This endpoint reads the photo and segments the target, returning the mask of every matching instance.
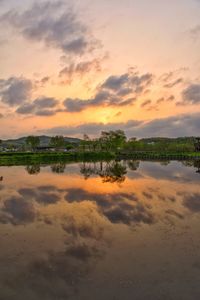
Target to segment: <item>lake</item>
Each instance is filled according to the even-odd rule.
[[[191,300],[200,299],[200,182],[199,163],[185,162],[112,161],[91,163],[57,164],[46,166],[35,165],[31,166],[0,167],[0,206],[0,300],[91,300]]]

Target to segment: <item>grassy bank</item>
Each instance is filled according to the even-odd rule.
[[[151,160],[200,160],[200,153],[195,153],[191,152],[185,153],[174,153],[152,152],[141,152],[123,153],[117,154],[106,152],[89,152],[59,153],[60,152],[54,153],[29,153],[23,152],[25,153],[0,153],[0,166],[24,165],[39,164],[45,164],[58,163],[60,162],[65,163],[69,162],[90,161],[108,160],[117,159],[128,159]]]
[[[149,160],[192,160],[200,160],[200,151],[199,153],[195,152],[181,152],[183,153],[177,152],[152,152],[148,151],[146,152],[142,151],[140,152],[124,153],[120,153],[118,156],[119,159],[130,159]]]
[[[24,153],[20,152],[22,153],[0,153],[0,166],[24,165],[39,164],[45,164],[58,163],[62,162],[63,163],[72,162],[87,161],[110,160],[115,158],[115,155],[112,153],[103,152],[99,153],[90,152],[82,153],[84,152],[64,153],[58,153],[60,152],[52,153],[28,153],[24,152]]]

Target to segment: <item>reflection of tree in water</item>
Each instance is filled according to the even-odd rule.
[[[194,167],[197,168],[196,173],[199,173],[200,175],[200,160],[196,160],[198,161],[194,161]]]
[[[170,163],[170,161],[169,161],[163,160],[165,161],[161,161],[160,164],[162,166],[168,166]]]
[[[38,164],[34,164],[36,165],[30,165],[26,166],[26,170],[28,173],[28,174],[32,175],[36,175],[40,173],[40,165]]]
[[[191,160],[187,161],[183,161],[182,164],[187,167],[193,167],[197,169],[196,172],[196,173],[200,173],[200,160]]]
[[[138,171],[136,170],[138,169],[140,165],[140,161],[130,160],[127,162],[127,164],[130,170],[134,171]]]
[[[99,169],[97,165],[97,163],[85,163],[85,162],[81,164],[80,167],[80,173],[83,174],[83,175],[86,180],[92,176],[93,175],[98,175],[99,171]]]
[[[66,166],[66,164],[62,163],[59,163],[51,165],[51,169],[53,173],[59,173],[57,174],[64,173]]]
[[[120,183],[124,182],[126,178],[125,175],[127,174],[127,170],[125,165],[124,165],[119,162],[110,162],[112,163],[108,163],[105,170],[100,174],[100,177],[103,178],[103,182],[109,182],[113,183],[116,182]]]
[[[125,176],[127,172],[126,165],[120,162],[112,161],[111,162],[107,162],[89,163],[85,163],[81,164],[80,169],[81,174],[83,174],[85,179],[89,179],[88,178],[93,175],[97,175],[100,176],[103,180],[103,182],[113,182],[111,183],[118,182],[122,182],[125,180]]]

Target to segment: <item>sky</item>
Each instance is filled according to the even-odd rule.
[[[200,0],[100,0],[42,0],[38,1],[28,0],[0,0],[0,139],[15,138],[28,135],[60,135],[82,137],[85,133],[96,138],[102,130],[124,130],[128,137],[156,137],[199,136],[200,118]]]

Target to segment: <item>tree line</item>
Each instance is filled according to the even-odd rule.
[[[51,137],[50,141],[46,148],[53,148],[58,151],[63,149],[68,150],[74,151],[89,152],[113,152],[124,153],[144,151],[147,152],[149,151],[154,152],[200,152],[200,138],[196,137],[182,138],[176,138],[172,139],[168,138],[154,138],[142,139],[132,138],[128,139],[125,134],[124,130],[117,130],[113,131],[102,131],[100,136],[97,138],[90,138],[86,133],[81,141],[77,143],[73,143],[68,141],[62,136],[57,136]],[[26,145],[26,149],[31,149],[32,151],[41,150],[46,147],[41,146],[40,138],[37,136],[28,136],[25,141]],[[1,139],[0,144],[1,146]]]

